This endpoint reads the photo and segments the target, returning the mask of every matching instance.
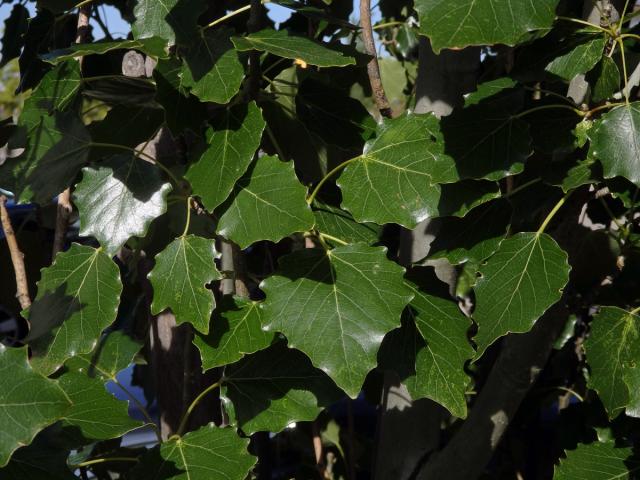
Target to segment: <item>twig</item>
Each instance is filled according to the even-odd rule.
[[[27,277],[24,262],[24,256],[19,248],[6,207],[6,202],[7,198],[4,196],[0,196],[0,216],[3,230],[10,252],[14,270],[17,290],[16,298],[18,299],[22,309],[30,308],[31,302],[29,294]]]
[[[391,118],[392,112],[389,102],[385,93],[381,78],[380,71],[375,44],[371,19],[371,11],[370,0],[360,0],[360,23],[362,30],[362,35],[365,52],[372,57],[367,66],[367,71],[376,104],[380,113],[384,117]]]
[[[68,186],[58,197],[56,222],[52,252],[53,259],[59,252],[63,250],[69,225],[69,221],[73,208],[71,201],[71,190]],[[79,7],[75,44],[83,43],[87,36],[89,29],[89,21],[91,9],[88,2],[82,2]],[[82,56],[78,60],[82,68]]]

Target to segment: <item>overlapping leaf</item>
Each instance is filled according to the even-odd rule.
[[[197,32],[197,21],[205,6],[201,0],[186,2],[178,0],[163,0],[159,2],[155,0],[141,0],[136,3],[134,10],[135,21],[132,26],[133,39],[142,40],[154,37],[159,37],[165,40],[165,44],[172,45],[176,43],[189,43]]]
[[[590,153],[601,162],[605,179],[619,176],[623,176],[640,187],[640,102],[634,102],[629,104],[620,106],[603,115],[601,119],[597,124],[591,138]]]
[[[56,64],[79,57],[90,55],[101,55],[116,50],[130,50],[134,49],[157,58],[163,58],[167,56],[165,48],[165,41],[157,37],[150,37],[139,40],[129,40],[107,41],[92,43],[75,44],[63,49],[57,49],[42,55],[41,58],[49,63]]]
[[[330,235],[340,240],[350,243],[361,242],[371,244],[377,242],[382,230],[381,226],[371,223],[357,223],[349,213],[336,207],[321,202],[316,200],[314,206],[315,227],[322,233]]]
[[[279,432],[293,422],[314,420],[322,410],[338,400],[343,395],[327,375],[314,367],[306,356],[297,350],[287,348],[285,342],[281,341],[266,349],[246,357],[237,363],[225,369],[222,395],[237,426],[247,435],[260,431]]]
[[[266,29],[244,37],[233,37],[232,40],[237,50],[242,51],[256,50],[265,51],[278,56],[291,59],[300,59],[308,64],[322,67],[343,66],[356,64],[355,58],[304,37],[291,35],[285,30],[278,30]]]
[[[214,313],[210,334],[206,336],[197,333],[194,339],[194,343],[200,351],[203,369],[207,370],[219,366],[230,364],[239,360],[245,355],[268,347],[274,336],[267,333],[262,329],[262,310],[257,302],[244,299],[238,296],[232,299],[227,298],[224,303]]]
[[[569,42],[571,47],[569,51],[557,57],[546,66],[545,70],[565,80],[570,80],[578,74],[586,73],[594,67],[602,57],[606,41],[605,36],[601,35],[592,35],[586,38],[581,38],[573,39]]]
[[[342,207],[350,211],[357,222],[373,222],[381,225],[387,223],[398,223],[411,229],[421,221],[437,213],[437,209],[440,196],[440,187],[434,183],[447,183],[457,180],[454,162],[449,156],[444,154],[437,119],[432,115],[421,115],[411,114],[385,122],[377,138],[367,144],[363,155],[346,166],[337,182],[342,191],[343,197]]]
[[[224,104],[237,94],[244,77],[244,69],[238,58],[238,54],[234,49],[229,37],[232,31],[225,29],[211,31],[207,30],[199,36],[197,41],[184,52],[184,65],[182,71],[182,79],[184,86],[191,88],[191,92],[202,101]]]
[[[170,307],[178,323],[190,322],[197,330],[206,334],[209,328],[209,320],[215,304],[213,292],[205,287],[208,283],[222,278],[215,265],[216,252],[214,240],[191,235],[186,235],[177,238],[156,256],[154,267],[148,276],[154,291],[151,308],[152,314],[158,314]]]
[[[640,462],[633,453],[632,448],[617,447],[613,442],[598,442],[590,444],[579,444],[577,449],[566,452],[567,457],[561,461],[559,466],[555,468],[554,480],[574,480],[578,479],[591,480],[618,480],[635,478],[640,470]]]
[[[0,390],[0,424],[2,424],[2,433],[0,437],[0,467],[5,466],[9,461],[11,455],[18,447],[29,444],[41,429],[61,418],[70,406],[70,400],[55,381],[49,380],[32,370],[28,362],[27,348],[8,348],[0,344],[0,383],[5,387]]]
[[[215,119],[213,125],[207,132],[207,148],[203,153],[198,161],[190,167],[185,176],[192,186],[194,194],[200,197],[201,201],[208,210],[212,211],[226,200],[232,190],[235,183],[247,170],[260,144],[265,124],[260,111],[254,101],[247,105],[241,104],[233,107],[226,111],[222,116]]]
[[[555,18],[555,10],[558,0],[539,0],[535,2],[504,0],[416,0],[415,7],[420,17],[420,33],[429,37],[436,53],[445,48],[462,48],[472,45],[486,45],[501,44],[514,45],[526,39],[528,32],[549,29]]]
[[[218,224],[218,233],[244,248],[259,240],[270,240],[275,242],[292,233],[305,231],[312,227],[314,222],[313,215],[305,200],[306,190],[297,180],[292,162],[281,162],[276,156],[265,156],[256,160],[245,174],[237,182],[228,202],[223,205],[224,211]]]
[[[135,470],[134,477],[143,480],[244,480],[256,462],[256,458],[247,452],[249,440],[238,437],[234,430],[229,428],[219,428],[211,424],[189,433],[181,437],[175,438],[163,443],[159,449],[150,451]]]
[[[122,289],[119,270],[116,264],[101,250],[73,243],[69,250],[57,255],[53,264],[43,270],[41,279],[38,283],[38,294],[29,311],[31,329],[26,340],[34,353],[32,360],[35,369],[46,374],[54,372],[70,357],[89,352],[94,348],[103,330],[115,320]]]
[[[570,267],[567,262],[567,255],[548,234],[526,233],[517,234],[503,241],[498,250],[480,269],[480,277],[475,288],[476,306],[473,316],[478,325],[478,332],[474,339],[478,347],[477,357],[481,356],[489,345],[502,336],[510,332],[527,332],[546,310],[560,299],[562,290],[568,281]]]
[[[96,238],[107,253],[113,255],[133,236],[144,236],[151,222],[167,210],[166,198],[171,189],[171,185],[163,180],[159,169],[151,163],[130,155],[118,155],[96,166],[83,169],[83,177],[76,187],[74,194],[75,202],[80,213],[80,234],[84,236],[92,236]]]
[[[626,311],[617,307],[603,307],[599,313],[592,321],[590,335],[584,344],[591,373],[588,380],[589,387],[596,390],[610,417],[616,416],[621,410],[627,408],[627,415],[640,416],[640,399],[637,398],[636,389],[640,380],[640,372],[638,368],[640,361],[640,316]]]
[[[310,357],[314,365],[325,372],[353,398],[357,395],[366,375],[376,364],[376,354],[384,335],[400,325],[400,317],[403,309],[413,297],[413,293],[402,281],[403,269],[386,258],[385,249],[356,244],[337,248],[327,252],[317,249],[308,249],[294,253],[282,259],[279,273],[265,280],[261,286],[267,295],[264,317],[267,330],[284,332],[291,347],[300,349]]]

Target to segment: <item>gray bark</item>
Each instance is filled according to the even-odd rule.
[[[413,400],[406,388],[392,372],[386,372],[383,392],[382,411],[378,427],[376,459],[374,469],[374,478],[378,480],[394,479],[405,480],[412,478],[417,465],[439,446],[440,427],[445,414],[443,407],[428,399]],[[445,51],[438,55],[434,54],[428,40],[422,36],[420,46],[419,70],[417,84],[416,113],[432,112],[440,117],[450,114],[455,107],[462,104],[464,94],[472,90],[476,84],[480,60],[479,48],[471,48],[460,51]],[[419,261],[427,255],[429,246],[437,230],[437,221],[426,220],[417,226],[414,231],[402,230],[399,254],[400,263],[407,266]],[[451,285],[455,283],[455,270],[448,264],[440,263],[435,266],[439,277]]]

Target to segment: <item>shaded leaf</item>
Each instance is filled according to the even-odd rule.
[[[186,2],[179,0],[163,0],[159,2],[155,0],[139,0],[134,9],[135,22],[131,25],[134,39],[140,40],[158,37],[163,39],[170,45],[177,43],[189,43],[197,32],[197,21],[205,6],[202,0]]]
[[[639,381],[640,371],[638,367],[640,363],[640,316],[617,307],[602,307],[591,323],[591,332],[585,343],[585,349],[591,373],[588,378],[588,386],[596,391],[611,419],[626,407],[628,415],[640,416],[640,401],[635,393]]]
[[[23,37],[27,30],[28,24],[28,20],[30,16],[29,12],[25,6],[21,4],[16,4],[13,7],[9,16],[5,19],[1,53],[0,68],[4,67],[9,61],[19,56],[24,44],[24,39]]]
[[[134,478],[142,480],[245,480],[249,472],[256,462],[256,458],[246,452],[249,440],[238,437],[234,430],[230,428],[219,428],[211,423],[195,431],[188,433],[181,437],[174,437],[160,446],[159,451],[155,449],[150,451],[132,473]]]
[[[35,369],[46,374],[52,373],[60,367],[64,361],[76,355],[90,352],[95,346],[103,330],[115,320],[122,289],[119,268],[104,251],[73,243],[67,252],[59,253],[51,266],[42,270],[42,276],[38,284],[38,294],[29,311],[31,329],[26,339],[33,351],[32,363]]]
[[[567,262],[567,255],[549,235],[524,232],[517,234],[503,241],[498,250],[487,262],[480,267],[480,277],[475,288],[476,306],[473,316],[478,325],[478,332],[474,339],[478,346],[477,359],[483,354],[487,347],[500,337],[510,332],[521,333],[529,331],[536,321],[546,310],[560,299],[562,290],[568,281],[570,267]]]
[[[463,217],[473,209],[487,202],[501,197],[501,192],[498,183],[484,180],[463,180],[455,183],[441,185],[441,194],[438,206],[438,212],[439,216]]]
[[[604,114],[598,122],[591,137],[590,153],[601,162],[605,179],[619,176],[623,176],[640,187],[640,102],[634,102],[627,105],[620,106]]]
[[[353,398],[357,395],[367,374],[376,364],[376,354],[384,335],[399,326],[402,310],[414,295],[402,282],[403,268],[385,258],[386,248],[356,244],[336,248],[327,252],[317,249],[306,249],[287,256],[281,260],[279,273],[263,281],[262,287],[268,298],[263,305],[265,326],[269,331],[280,331],[287,337],[290,347],[300,349],[310,357],[314,365],[325,372]]]
[[[361,242],[371,244],[377,242],[382,231],[381,227],[372,223],[357,223],[349,213],[341,209],[316,200],[314,203],[314,209],[315,225],[316,229],[322,233],[327,234],[349,243],[354,243]]]
[[[304,354],[296,350],[287,348],[285,342],[281,341],[268,348],[251,355],[225,369],[222,398],[231,409],[231,415],[239,428],[246,434],[252,434],[259,431],[279,432],[293,422],[314,420],[322,410],[338,400],[343,394],[325,373],[315,368]]]
[[[415,7],[419,14],[420,26],[420,33],[429,37],[436,53],[445,48],[462,48],[472,45],[483,45],[504,44],[512,46],[526,39],[529,32],[550,29],[555,18],[555,10],[558,0],[539,0],[535,2],[526,2],[507,0],[416,0]]]
[[[206,30],[198,37],[198,41],[191,45],[184,53],[184,64],[182,70],[182,81],[184,86],[191,88],[191,92],[202,101],[225,104],[238,93],[244,76],[244,69],[229,38],[233,31],[229,29]]]
[[[595,77],[592,89],[592,101],[597,103],[605,100],[613,96],[615,92],[620,91],[620,72],[616,63],[613,59],[605,55],[593,71],[593,77]]]
[[[215,240],[199,237],[192,235],[178,237],[159,254],[155,257],[155,265],[148,276],[154,291],[151,308],[152,314],[156,315],[170,307],[176,318],[177,325],[188,321],[199,331],[206,334],[209,329],[209,322],[215,303],[213,292],[205,287],[209,283],[222,277],[216,268],[215,261],[217,254],[215,250]]]
[[[474,209],[463,218],[449,217],[441,218],[439,228],[429,250],[429,258],[435,259],[440,258],[446,258],[450,263],[455,265],[470,261],[478,263],[488,258],[497,250],[507,234],[512,212],[508,201],[501,199],[482,205]]]
[[[583,37],[571,38],[567,43],[572,46],[569,51],[557,57],[546,66],[546,71],[568,81],[575,77],[576,75],[585,73],[592,69],[603,56],[603,52],[606,41],[605,36],[600,34]]]
[[[0,435],[0,467],[6,466],[12,454],[18,447],[29,444],[40,430],[58,420],[66,412],[70,405],[70,401],[55,381],[49,380],[32,370],[28,362],[28,355],[27,348],[8,348],[0,343],[0,383],[6,387],[0,390],[0,424],[2,424],[2,435]]]
[[[189,168],[184,177],[190,182],[193,189],[193,193],[199,197],[207,210],[212,211],[226,200],[233,189],[234,184],[247,170],[260,144],[265,124],[260,111],[254,101],[248,104],[239,104],[225,111],[223,115],[215,119],[212,126],[207,132],[206,142],[208,146],[198,161]]]
[[[103,336],[95,350],[87,354],[79,355],[71,359],[67,362],[67,366],[76,370],[84,370],[89,377],[96,377],[104,382],[109,381],[115,381],[117,373],[129,366],[142,346],[129,336],[118,330],[119,331],[112,331]]]
[[[210,333],[206,336],[196,332],[193,341],[200,351],[202,362],[202,367],[205,371],[218,366],[230,364],[239,360],[246,354],[252,353],[267,347],[271,342],[273,335],[266,333],[262,328],[262,310],[257,302],[238,297],[231,298],[225,297],[222,304],[215,310],[211,323]]]
[[[40,110],[42,115],[46,113],[50,114],[55,110],[63,111],[74,99],[81,86],[81,74],[78,62],[72,61],[62,63],[47,73],[31,96],[29,101]]]
[[[113,255],[133,236],[141,237],[145,235],[151,222],[165,212],[167,208],[166,198],[171,189],[171,185],[163,180],[160,170],[156,166],[149,162],[130,155],[118,155],[96,166],[83,169],[83,179],[76,185],[74,200],[80,214],[80,236],[94,236],[108,254]]]
[[[306,37],[290,35],[287,30],[278,30],[266,29],[244,37],[233,37],[232,40],[237,50],[242,51],[256,50],[265,51],[278,56],[295,60],[299,59],[309,64],[321,67],[342,66],[356,64],[355,58],[335,49],[330,48],[323,44],[311,40]]]
[[[566,452],[567,458],[560,461],[560,465],[555,468],[554,480],[574,480],[578,479],[591,480],[619,480],[636,478],[637,473],[640,469],[640,462],[635,456],[631,448],[617,448],[613,442],[597,442],[588,445],[579,444],[576,450]]]
[[[238,181],[228,202],[223,206],[224,210],[218,224],[218,233],[244,248],[259,240],[268,240],[276,242],[292,233],[305,231],[312,227],[314,222],[313,215],[305,199],[306,189],[300,184],[295,175],[293,163],[281,162],[276,156],[265,156],[258,159]]]
[[[387,223],[396,223],[412,229],[421,221],[437,213],[437,208],[440,195],[440,187],[434,184],[455,181],[457,177],[452,159],[442,152],[442,145],[437,141],[441,138],[437,119],[432,115],[418,115],[413,114],[386,121],[377,137],[366,145],[363,155],[351,161],[344,169],[337,182],[342,192],[343,198],[342,207],[350,211],[357,222],[373,222],[381,225]]]
[[[64,61],[89,55],[101,55],[116,50],[138,50],[148,55],[158,58],[167,58],[167,53],[165,49],[166,43],[162,38],[155,37],[132,40],[106,41],[91,43],[75,44],[63,49],[56,49],[40,56],[42,59],[54,65]]]

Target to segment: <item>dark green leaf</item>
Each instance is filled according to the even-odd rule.
[[[206,334],[209,329],[209,322],[215,303],[213,292],[205,287],[208,283],[222,278],[215,265],[216,252],[215,240],[190,235],[177,238],[158,255],[155,260],[155,266],[148,276],[154,290],[153,300],[151,310],[153,314],[158,314],[170,307],[176,318],[177,324],[188,322],[192,324],[197,330]]]
[[[438,212],[439,216],[444,216],[463,217],[470,211],[478,206],[490,201],[501,197],[501,192],[498,183],[484,180],[464,180],[454,183],[441,185],[441,194],[438,206]]]
[[[182,71],[182,81],[184,86],[191,88],[191,92],[203,102],[212,102],[225,104],[238,93],[241,84],[244,77],[244,69],[229,38],[232,31],[225,29],[219,30],[207,30],[201,34],[197,41],[184,52],[184,65]]]
[[[293,422],[314,420],[322,410],[338,400],[343,395],[327,375],[314,367],[306,356],[297,350],[287,348],[285,342],[280,341],[269,348],[256,353],[225,369],[222,396],[232,408],[232,415],[238,427],[246,434],[252,434],[259,431],[279,432]]]
[[[278,56],[291,59],[299,59],[309,64],[321,67],[342,66],[356,64],[355,58],[304,37],[291,35],[285,30],[278,30],[266,29],[245,37],[233,37],[232,40],[237,50],[242,51],[256,50],[265,51]]]
[[[376,364],[376,354],[384,335],[399,326],[401,313],[414,294],[402,282],[403,269],[386,258],[386,248],[356,244],[337,248],[327,252],[317,249],[306,249],[284,257],[281,262],[280,273],[265,280],[262,285],[267,297],[264,307],[265,327],[272,331],[279,331],[285,334],[292,348],[299,348],[310,357],[314,365],[325,372],[353,398],[357,395],[367,374]]]
[[[159,2],[155,0],[138,0],[134,9],[135,21],[132,26],[133,37],[137,40],[159,37],[163,39],[170,45],[177,43],[182,44],[190,43],[197,33],[197,22],[198,18],[205,8],[204,2],[200,0],[186,2],[179,0],[163,0]]]
[[[67,362],[67,366],[76,370],[84,370],[88,376],[98,378],[104,382],[116,380],[116,375],[122,370],[129,366],[142,346],[121,331],[112,331],[102,337],[96,349],[92,352],[74,357]]]
[[[378,241],[382,228],[376,224],[370,223],[357,223],[349,213],[336,207],[321,202],[316,200],[314,205],[315,227],[322,233],[327,234],[349,243],[364,242],[362,243],[372,244]]]
[[[74,61],[69,61],[61,64],[47,73],[31,96],[29,101],[40,110],[42,114],[47,113],[51,114],[54,110],[63,110],[72,102],[80,88],[81,84],[81,75],[78,62]]]
[[[558,0],[539,0],[535,2],[504,0],[416,0],[415,7],[418,12],[420,21],[420,33],[429,37],[436,53],[445,48],[462,48],[472,45],[488,45],[499,44],[514,45],[526,39],[528,33],[537,30],[545,30],[550,28],[555,18],[555,10]]]
[[[167,56],[165,49],[166,42],[157,37],[153,37],[140,40],[129,40],[107,41],[92,43],[76,44],[63,49],[54,50],[41,56],[42,59],[54,65],[64,61],[89,55],[101,55],[116,50],[130,50],[134,49],[157,58],[166,58]]]
[[[600,62],[594,70],[593,73],[595,80],[592,92],[592,102],[600,102],[608,99],[614,95],[614,93],[620,90],[620,73],[616,62],[611,58],[607,56],[603,56]]]
[[[379,135],[365,146],[364,154],[347,165],[337,182],[343,193],[343,207],[351,212],[357,222],[373,222],[381,225],[387,223],[396,223],[412,229],[421,221],[437,213],[437,208],[440,196],[440,187],[434,183],[455,181],[457,177],[452,159],[442,152],[442,145],[437,141],[441,138],[437,119],[432,115],[419,115],[411,114],[392,120],[386,121]]]
[[[297,232],[304,232],[313,226],[314,220],[312,212],[305,199],[306,189],[300,184],[295,175],[293,163],[281,162],[276,156],[265,156],[258,159],[237,183],[228,202],[223,206],[225,210],[220,219],[218,226],[218,233],[244,248],[259,240],[268,240],[276,242],[288,235]]]
[[[576,450],[566,452],[567,457],[561,461],[559,466],[555,468],[554,480],[631,480],[637,477],[637,473],[640,469],[640,461],[634,456],[632,448],[617,448],[613,442],[598,443],[587,444],[589,445],[579,444]]]
[[[262,310],[258,303],[238,297],[231,298],[225,297],[222,304],[215,310],[211,324],[211,329],[207,337],[197,332],[194,338],[194,343],[200,351],[203,369],[208,370],[215,367],[230,364],[239,360],[246,354],[252,353],[267,347],[271,342],[273,335],[266,333],[262,328]]]
[[[27,32],[28,20],[30,16],[29,12],[25,6],[21,4],[17,4],[13,6],[10,14],[5,21],[4,32],[2,40],[2,47],[0,64],[0,68],[4,67],[9,61],[19,56],[24,44],[24,40],[23,35]]]
[[[32,362],[35,369],[46,374],[54,373],[68,358],[90,352],[95,347],[103,330],[115,320],[122,289],[119,270],[116,264],[101,250],[73,243],[69,250],[58,254],[50,267],[43,269],[41,279],[38,283],[38,294],[29,312],[31,329],[26,339],[32,349],[34,355]]]
[[[0,435],[0,468],[8,464],[11,455],[18,447],[29,444],[40,430],[62,417],[69,407],[71,402],[55,381],[49,380],[32,370],[29,364],[27,348],[8,348],[0,343],[0,382],[4,387],[0,389],[0,423],[2,427],[2,435]]]
[[[154,450],[150,451],[132,473],[133,477],[140,480],[244,480],[256,462],[256,458],[246,452],[249,440],[240,438],[232,428],[219,428],[211,423],[195,431],[188,433],[181,437],[174,437],[170,440],[163,443],[158,451]]]
[[[430,246],[429,257],[434,259],[439,258],[446,258],[450,263],[455,265],[470,261],[478,263],[488,258],[497,250],[507,234],[512,212],[508,201],[500,199],[487,203],[476,208],[463,218],[445,217],[440,219],[440,225],[434,240]]]
[[[595,131],[592,135],[590,153],[602,163],[605,178],[612,178],[618,176],[623,176],[640,187],[640,102],[634,102],[616,108],[604,114],[595,127]]]
[[[635,393],[638,382],[640,358],[640,316],[626,311],[617,307],[602,307],[591,323],[591,332],[585,343],[585,349],[591,373],[588,379],[588,386],[597,392],[611,419],[623,409],[627,408],[627,414],[633,416],[640,416],[640,401]]]
[[[133,236],[141,237],[145,235],[151,222],[167,210],[166,198],[171,189],[171,185],[163,181],[160,170],[156,166],[149,162],[130,155],[118,155],[96,166],[83,169],[83,179],[76,186],[74,200],[80,214],[80,235],[96,237],[107,254],[113,255]]]
[[[567,255],[548,234],[518,233],[502,242],[497,252],[484,264],[480,267],[480,277],[475,288],[476,306],[473,316],[478,325],[478,332],[474,339],[478,346],[477,357],[481,356],[489,345],[499,338],[510,332],[520,333],[529,331],[536,321],[546,310],[560,299],[562,290],[568,281],[570,267],[567,262]]]
[[[235,183],[247,170],[260,144],[265,124],[260,111],[254,101],[248,104],[239,104],[225,111],[223,115],[215,119],[213,125],[207,132],[207,148],[203,153],[198,161],[190,167],[185,176],[192,186],[194,195],[198,195],[207,210],[212,211],[226,200],[232,190]]]
[[[579,37],[576,39],[571,39],[569,42],[572,48],[567,52],[557,57],[546,66],[546,71],[568,81],[577,75],[585,73],[592,69],[598,62],[602,58],[606,40],[602,34],[592,35],[585,38]]]

